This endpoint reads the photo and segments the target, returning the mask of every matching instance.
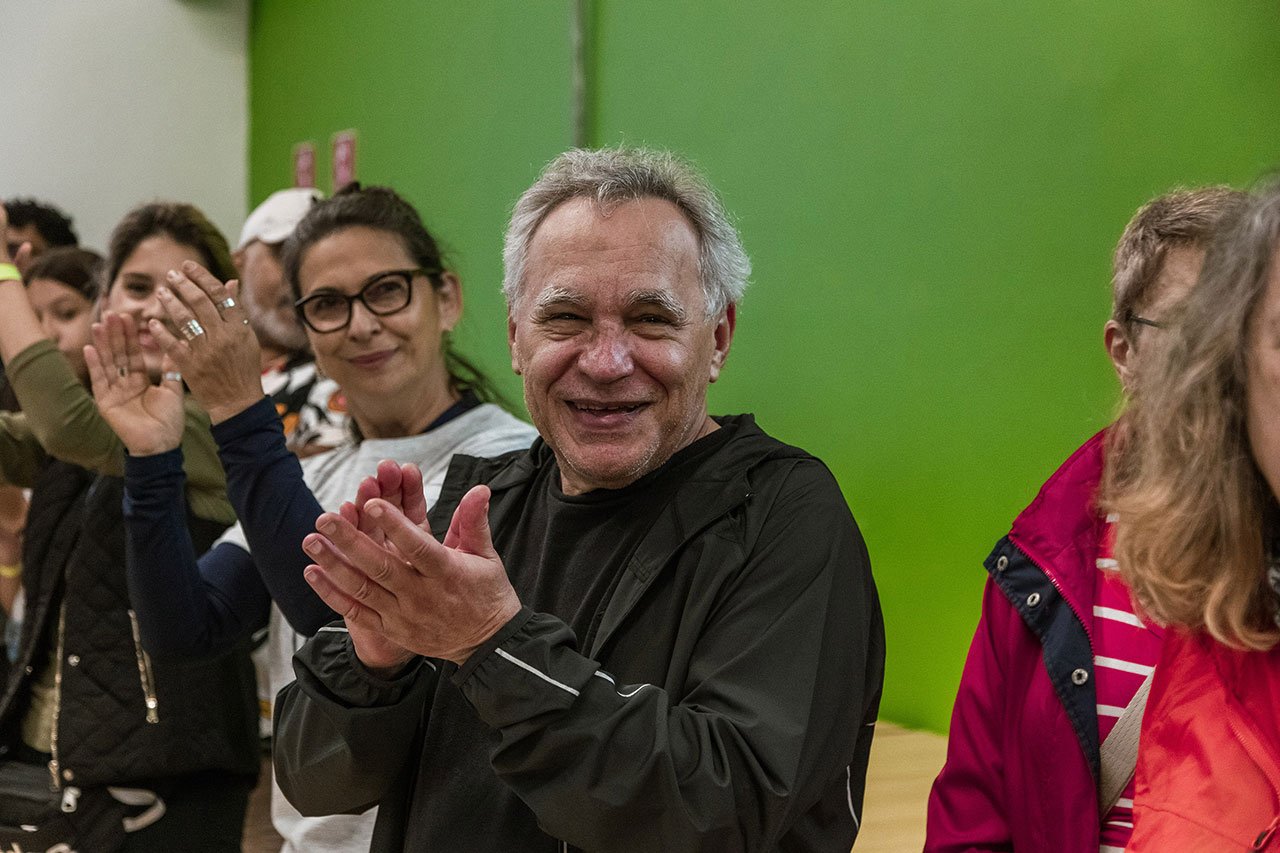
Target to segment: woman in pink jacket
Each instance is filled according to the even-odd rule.
[[[1252,196],[1247,207],[1224,227],[1210,249],[1199,284],[1185,304],[1167,354],[1138,391],[1113,440],[1103,487],[1102,505],[1120,515],[1115,555],[1143,610],[1170,626],[1151,690],[1139,752],[1131,853],[1212,850],[1280,850],[1280,423],[1280,184]]]
[[[1132,762],[1105,762],[1119,771],[1102,773],[1101,746],[1131,703],[1159,656],[1162,631],[1134,615],[1128,590],[1118,578],[1111,549],[1114,524],[1097,506],[1097,492],[1111,438],[1102,432],[1076,451],[1051,477],[985,562],[989,573],[982,613],[968,656],[953,713],[947,759],[929,799],[926,850],[932,853],[1006,850],[1069,853],[1120,853],[1132,827]],[[1105,327],[1105,343],[1123,385],[1130,394],[1142,386],[1169,339],[1166,319],[1194,284],[1208,240],[1224,215],[1243,202],[1243,193],[1217,187],[1169,193],[1143,206],[1127,226],[1115,253],[1112,317]]]

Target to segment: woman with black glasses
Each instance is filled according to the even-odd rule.
[[[278,415],[260,388],[258,347],[231,284],[226,285],[194,263],[171,272],[160,297],[176,336],[154,319],[147,329],[208,411],[239,523],[198,561],[188,538],[182,507],[182,457],[177,440],[180,413],[169,400],[115,406],[120,373],[109,367],[141,358],[136,331],[126,319],[111,317],[97,327],[89,362],[98,405],[131,452],[126,468],[126,507],[131,579],[145,647],[154,654],[201,657],[231,646],[269,624],[267,666],[272,693],[293,679],[290,658],[300,643],[336,617],[311,590],[301,574],[310,561],[300,546],[323,510],[337,510],[367,476],[378,472],[385,488],[433,501],[454,453],[485,457],[529,446],[534,430],[489,401],[495,396],[487,381],[449,346],[449,334],[462,314],[459,278],[444,267],[438,247],[411,206],[388,188],[353,188],[313,207],[284,246],[283,262],[319,368],[340,386],[353,429],[351,442],[300,462],[286,447]],[[284,849],[314,851],[368,849],[371,815],[303,819],[276,792],[273,797],[273,822],[286,841]],[[425,483],[400,484],[401,468],[379,460],[410,461],[421,467]]]

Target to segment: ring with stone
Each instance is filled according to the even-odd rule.
[[[163,373],[162,378],[165,381],[169,381],[182,382],[182,376],[180,372],[176,371],[167,371]]]
[[[228,296],[216,304],[219,309],[229,309],[235,307],[237,303],[232,297]]]
[[[188,319],[179,327],[181,335],[189,342],[193,340],[197,337],[203,335],[205,331],[199,322],[194,319]]]
[[[117,366],[116,370],[119,377],[124,378],[128,376],[129,372],[129,368],[126,366]]]

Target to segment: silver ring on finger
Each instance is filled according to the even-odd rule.
[[[218,308],[224,310],[232,308],[237,305],[236,301],[231,297],[229,296],[215,304]]]
[[[182,323],[179,329],[184,339],[189,342],[202,335],[206,332],[196,319],[188,319]]]
[[[120,378],[126,378],[129,373],[129,368],[126,366],[117,366],[116,370],[117,374]]]

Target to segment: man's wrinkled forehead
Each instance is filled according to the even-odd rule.
[[[649,196],[619,200],[601,200],[587,196],[578,196],[566,200],[548,211],[531,235],[531,249],[541,242],[582,250],[605,250],[620,236],[629,236],[659,246],[676,248],[692,237],[696,252],[697,240],[693,224],[678,206],[665,199]],[[601,223],[624,223],[627,227],[616,230],[600,229]]]
[[[549,288],[564,288],[563,276],[610,278],[621,271],[662,279],[680,277],[687,269],[698,275],[698,240],[691,223],[678,207],[664,199],[646,198],[603,204],[592,198],[578,197],[557,205],[542,221],[532,235],[521,289],[523,298],[534,297],[542,301],[541,293]],[[643,270],[635,270],[636,258],[644,258],[647,264]]]

